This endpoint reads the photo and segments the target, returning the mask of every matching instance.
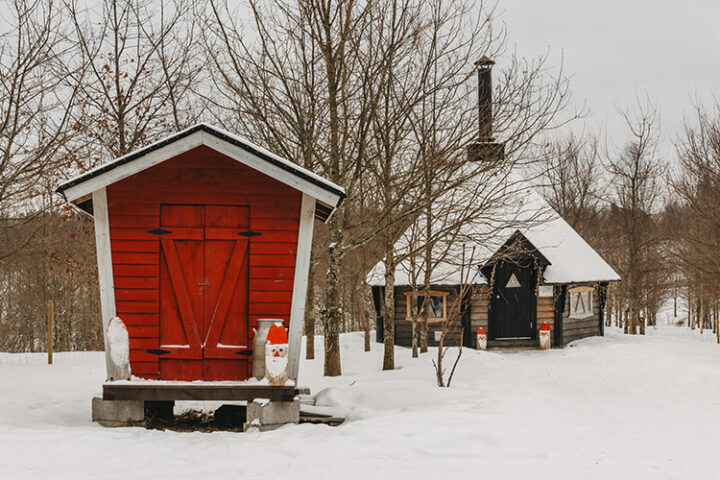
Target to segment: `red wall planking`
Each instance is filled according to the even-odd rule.
[[[250,238],[249,297],[249,327],[256,327],[258,318],[266,317],[281,318],[288,324],[290,311],[301,199],[302,193],[207,147],[201,146],[107,187],[113,269],[117,312],[127,325],[130,334],[131,364],[134,375],[147,378],[158,378],[158,357],[145,351],[158,348],[160,238],[147,231],[159,228],[161,204],[210,205],[241,205],[250,207],[250,230],[263,234]]]

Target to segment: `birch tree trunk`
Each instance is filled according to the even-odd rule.
[[[315,307],[315,285],[313,273],[312,259],[308,278],[309,280],[305,313],[306,350],[306,359],[311,360],[315,358]]]
[[[385,249],[386,255],[384,260],[385,270],[385,293],[384,297],[385,313],[383,325],[383,341],[384,345],[383,370],[392,370],[394,369],[395,313],[395,301],[394,297],[395,277],[394,252],[394,246],[392,240],[385,243]]]

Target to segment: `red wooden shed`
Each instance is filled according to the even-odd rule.
[[[297,379],[314,218],[326,221],[346,195],[340,187],[237,136],[202,123],[101,166],[64,183],[57,189],[67,200],[94,217],[99,274],[103,327],[117,314],[126,324],[130,335],[130,360],[133,375],[150,379],[177,380],[242,380],[250,377],[252,331],[260,318],[281,318],[290,329],[290,378]],[[112,360],[106,355],[109,380],[117,379]]]

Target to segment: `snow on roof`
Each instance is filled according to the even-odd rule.
[[[549,284],[614,281],[620,280],[619,276],[602,258],[547,202],[528,182],[510,172],[500,178],[481,174],[468,181],[461,194],[454,192],[438,202],[443,204],[458,203],[459,199],[476,204],[481,201],[485,205],[477,210],[477,215],[462,224],[457,232],[451,234],[452,240],[439,241],[433,248],[434,263],[430,283],[434,285],[456,285],[461,283],[461,268],[464,247],[465,263],[472,257],[474,271],[465,274],[466,281],[477,284],[487,284],[486,278],[479,272],[479,267],[489,260],[514,232],[520,231],[550,263],[544,271],[543,282]],[[397,266],[394,283],[399,286],[423,283],[424,275],[421,252],[415,256],[409,256]],[[395,245],[397,255],[404,255],[413,250],[412,245],[420,244],[416,232],[424,230],[424,221],[422,217],[407,230]],[[368,275],[369,285],[384,285],[385,268],[381,260]],[[487,189],[488,182],[494,182],[498,187]]]

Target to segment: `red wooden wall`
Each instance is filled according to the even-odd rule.
[[[201,146],[107,187],[114,281],[117,312],[128,327],[130,335],[130,356],[133,375],[158,379],[158,356],[146,351],[159,348],[159,279],[160,237],[147,232],[160,227],[160,205],[165,204],[208,205],[237,205],[250,206],[250,231],[262,233],[249,239],[249,320],[251,328],[256,327],[258,318],[282,318],[288,324],[290,311],[301,199],[301,193],[270,177],[241,164],[205,146]]]

